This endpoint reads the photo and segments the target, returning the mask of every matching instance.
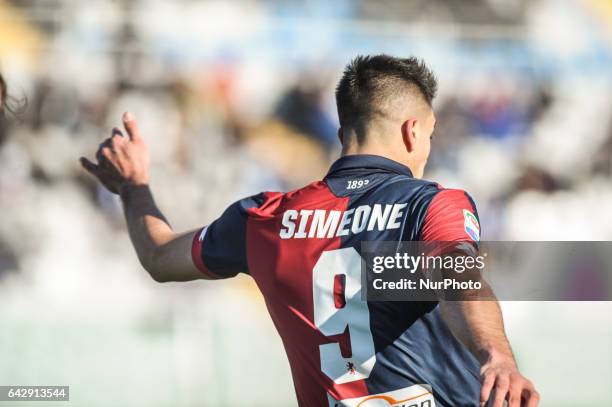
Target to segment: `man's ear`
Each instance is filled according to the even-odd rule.
[[[337,132],[337,136],[342,146],[343,144],[344,146],[343,139],[343,132],[342,127],[339,127]]]
[[[403,142],[405,146],[407,152],[413,152],[416,146],[416,135],[418,120],[413,118],[414,119],[409,119],[404,122],[401,127],[402,137]]]

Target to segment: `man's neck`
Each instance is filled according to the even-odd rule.
[[[409,160],[407,163],[406,157],[406,153],[402,154],[402,151],[394,151],[386,147],[377,146],[373,145],[365,145],[363,146],[353,146],[343,147],[342,151],[341,156],[356,155],[374,155],[383,157],[400,163],[407,166],[414,172],[414,170],[411,166]]]
[[[402,151],[395,152],[382,148],[369,148],[361,147],[359,148],[343,148],[341,156],[358,155],[374,155],[383,157],[395,161],[408,167],[416,178],[422,178],[422,171],[413,162],[409,157],[407,159],[405,151],[402,155]]]

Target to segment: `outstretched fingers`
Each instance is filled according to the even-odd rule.
[[[99,166],[95,164],[86,158],[81,156],[80,161],[80,162],[83,168],[88,172],[93,175],[97,177],[99,176],[100,170]]]
[[[134,116],[131,112],[125,112],[122,117],[123,123],[127,133],[128,133],[129,137],[132,142],[138,142],[142,140],[142,139],[138,125]]]

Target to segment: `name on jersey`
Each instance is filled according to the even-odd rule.
[[[350,233],[357,234],[365,231],[397,229],[401,227],[406,203],[386,204],[363,205],[346,211],[317,209],[287,210],[283,213],[282,224],[279,234],[281,239],[299,238],[329,238],[346,236]]]

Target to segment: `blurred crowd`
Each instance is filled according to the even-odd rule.
[[[117,285],[127,284],[124,272],[138,264],[127,243],[119,199],[104,190],[78,166],[81,154],[90,157],[127,109],[137,116],[153,157],[152,188],[158,203],[176,229],[185,230],[207,224],[235,199],[264,190],[288,190],[322,177],[340,151],[333,89],[345,63],[358,53],[386,52],[424,57],[440,78],[440,94],[434,106],[438,121],[425,177],[447,186],[467,189],[477,201],[481,218],[483,240],[612,240],[612,214],[606,208],[612,200],[612,62],[611,17],[579,2],[470,0],[464,1],[315,1],[302,4],[270,0],[230,2],[210,1],[12,1],[0,0],[0,66],[9,84],[11,110],[0,119],[0,238],[0,280],[17,270],[53,286],[57,278],[90,279],[91,288],[99,284],[99,273],[116,278]],[[78,273],[84,263],[96,273]],[[52,267],[55,276],[44,275]]]
[[[114,233],[123,233],[121,214],[117,199],[99,188],[77,165],[78,155],[90,154],[118,121],[123,109],[135,112],[142,125],[154,157],[153,187],[161,205],[181,227],[196,227],[213,219],[230,201],[259,190],[292,189],[322,176],[339,151],[333,88],[346,60],[339,57],[306,62],[267,56],[258,61],[238,52],[234,43],[230,51],[207,57],[194,64],[156,51],[136,19],[143,2],[117,2],[114,8],[98,5],[100,15],[113,14],[112,24],[104,20],[76,39],[91,11],[72,2],[42,2],[47,8],[70,9],[73,23],[33,23],[29,29],[47,37],[46,47],[35,59],[41,65],[16,75],[18,82],[11,90],[13,111],[3,119],[0,136],[0,203],[3,213],[12,213],[1,234],[2,263],[11,268],[32,249],[28,233],[37,233],[32,204],[66,188],[86,198],[71,216],[87,212],[112,225]],[[457,31],[453,46],[461,59],[463,47],[485,49],[477,55],[484,61],[501,52],[514,52],[510,59],[525,58],[514,67],[496,65],[487,69],[463,69],[462,63],[439,68],[441,91],[435,106],[438,122],[433,152],[426,176],[448,186],[465,188],[477,198],[482,218],[484,240],[609,239],[612,235],[612,220],[603,215],[592,219],[610,190],[612,135],[609,73],[589,72],[596,68],[585,65],[585,72],[567,73],[560,66],[553,73],[529,53],[529,38],[493,38],[487,41]],[[378,36],[360,21],[379,20],[393,28],[395,19],[471,28],[479,23],[528,30],[530,18],[523,3],[503,7],[496,1],[469,1],[457,8],[454,2],[401,2],[388,0],[380,7],[367,2],[339,2],[333,6],[321,2],[302,7],[272,1],[246,2],[242,5],[283,24],[306,14],[355,22],[353,29],[361,36]],[[114,27],[106,35],[114,52],[91,55],[87,39],[110,24]],[[219,2],[204,2],[223,16],[244,11]],[[41,2],[4,4],[17,13]],[[441,59],[434,49],[426,52],[435,71]],[[406,32],[407,54],[414,39]],[[297,28],[285,36],[305,35]],[[446,45],[446,38],[428,38]],[[359,44],[347,45],[359,52]]]

